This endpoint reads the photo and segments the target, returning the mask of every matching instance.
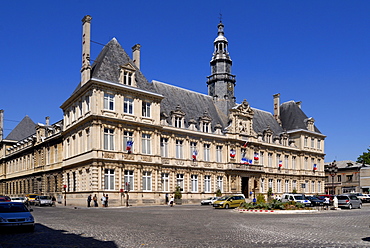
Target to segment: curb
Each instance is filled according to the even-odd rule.
[[[290,214],[295,213],[293,214],[308,213],[317,213],[320,211],[316,210],[272,210],[254,209],[236,209],[234,210],[240,213],[267,213],[284,214]]]

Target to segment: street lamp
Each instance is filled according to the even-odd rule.
[[[336,164],[336,161],[335,160],[327,166],[327,169],[329,173],[332,178],[332,194],[335,195],[334,186],[334,178],[338,171],[338,168]]]

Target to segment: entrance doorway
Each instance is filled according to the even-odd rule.
[[[250,198],[249,187],[249,177],[242,177],[242,193],[244,194],[245,198]]]

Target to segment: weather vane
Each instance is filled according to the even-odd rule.
[[[219,15],[220,23],[222,23],[222,14],[220,12]]]

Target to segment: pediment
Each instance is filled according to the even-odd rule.
[[[136,71],[135,67],[134,67],[129,63],[128,63],[124,65],[121,65],[121,68],[125,70],[132,71]]]
[[[242,103],[238,105],[234,108],[236,112],[239,112],[239,114],[248,115],[253,116],[254,114],[254,112],[247,101],[246,100],[245,98]]]

